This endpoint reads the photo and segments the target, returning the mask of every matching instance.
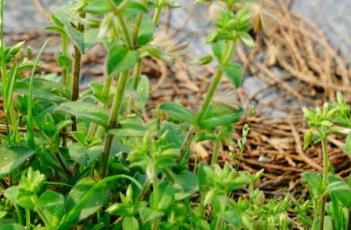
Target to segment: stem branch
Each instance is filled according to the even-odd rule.
[[[128,71],[125,71],[120,74],[118,81],[117,90],[114,99],[110,116],[108,124],[108,129],[112,129],[115,128],[117,123],[120,110],[122,103],[124,92],[125,90],[128,77]],[[106,177],[108,164],[109,156],[111,149],[113,138],[113,136],[109,134],[108,133],[105,139],[104,150],[101,161],[100,168],[100,175],[102,178]]]

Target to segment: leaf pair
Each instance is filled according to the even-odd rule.
[[[187,123],[196,125],[204,129],[212,129],[219,126],[226,126],[231,124],[237,121],[241,118],[243,111],[242,109],[234,110],[225,109],[218,107],[213,106],[209,108],[204,117],[201,121],[197,121],[195,116],[187,109],[181,105],[173,103],[169,103],[165,102],[159,106],[159,110],[166,113],[171,117],[179,121]]]

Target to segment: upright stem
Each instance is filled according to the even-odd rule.
[[[211,84],[208,90],[208,92],[197,114],[196,118],[197,122],[201,122],[209,106],[215,92],[219,84],[223,74],[223,71],[219,68],[218,68],[215,74]],[[178,161],[180,163],[183,159],[187,150],[189,149],[191,143],[194,136],[193,132],[194,128],[195,127],[191,126],[182,145],[180,152],[180,157]],[[220,60],[221,64],[225,65],[229,63],[230,62],[235,51],[236,45],[236,39],[233,40],[233,41],[229,43],[223,51],[225,52],[225,56]]]
[[[217,164],[218,160],[219,151],[221,146],[221,142],[220,140],[216,140],[215,143],[212,157],[211,164],[212,165]]]
[[[128,71],[124,71],[119,76],[117,88],[113,103],[111,112],[108,124],[108,129],[112,129],[115,128],[117,123],[120,110],[122,103],[124,92],[125,90],[128,77]],[[108,133],[105,139],[104,150],[101,161],[100,168],[100,175],[103,179],[106,175],[108,166],[108,162],[112,144],[113,138],[113,136],[109,134]]]
[[[211,101],[216,89],[217,88],[220,81],[223,73],[222,70],[218,69],[215,74],[207,94],[199,110],[198,114],[196,118],[198,122],[200,122],[205,114]],[[178,163],[182,161],[186,153],[189,148],[193,138],[195,135],[193,129],[194,131],[194,126],[191,126],[187,133],[181,148],[180,153],[180,157],[178,161]]]
[[[140,28],[143,18],[143,14],[140,14],[139,16],[138,14],[135,25],[135,29],[132,35],[133,48],[134,47],[138,46],[137,45],[137,39],[139,32]]]
[[[31,223],[30,214],[30,209],[26,208],[25,210],[26,220],[26,229],[29,230],[30,230]]]
[[[113,12],[117,18],[121,28],[124,38],[125,41],[128,47],[131,48],[133,47],[133,43],[130,37],[129,32],[127,28],[126,24],[119,10],[116,6],[112,0],[109,0],[109,4],[112,6],[113,10]]]
[[[208,90],[208,92],[202,104],[198,113],[197,118],[196,116],[197,121],[201,121],[203,118],[207,110],[215,92],[217,88],[222,77],[223,73],[221,69],[218,69],[215,74],[212,82]]]
[[[325,193],[326,190],[328,185],[328,178],[329,166],[328,147],[327,139],[326,135],[322,135],[321,138],[322,145],[323,159],[323,176],[322,183],[323,193]],[[325,208],[326,196],[325,194],[322,194],[320,210],[320,230],[323,230],[324,228],[324,224]]]
[[[159,192],[158,177],[156,171],[155,174],[153,177],[153,183],[152,181],[153,187],[153,209],[156,210],[157,210],[158,205],[159,201]],[[152,230],[157,230],[158,228],[159,223],[159,219],[157,218],[153,220],[152,225]]]
[[[134,69],[133,84],[133,89],[136,90],[138,86],[140,77],[141,69],[141,64],[142,60],[140,59],[139,59]]]
[[[73,66],[73,70],[72,89],[72,93],[71,100],[73,101],[77,101],[79,96],[79,91],[81,63],[81,56],[82,56],[77,46],[74,46],[74,51],[73,58],[74,56]],[[77,130],[76,117],[74,116],[71,117],[72,123],[72,131],[76,131]],[[84,25],[80,23],[78,23],[77,28],[79,31],[83,32],[84,30]],[[85,13],[81,13],[79,17],[83,18],[85,17]]]
[[[156,25],[157,25],[161,14],[162,8],[163,7],[159,6],[155,9],[155,12],[153,18],[153,24]]]

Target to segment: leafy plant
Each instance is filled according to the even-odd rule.
[[[243,71],[239,63],[232,62],[239,41],[250,47],[255,44],[250,35],[253,20],[249,10],[251,1],[224,0],[210,4],[219,9],[213,20],[213,30],[206,40],[213,52],[197,58],[195,62],[202,66],[215,62],[217,67],[207,92],[198,110],[193,111],[178,103],[162,102],[151,114],[151,120],[145,121],[141,115],[150,97],[150,83],[147,76],[142,75],[142,61],[147,58],[160,59],[171,65],[187,46],[187,43],[166,42],[157,29],[163,10],[181,7],[171,0],[76,0],[53,10],[51,14],[52,24],[47,29],[58,33],[61,39],[61,50],[56,55],[56,60],[61,69],[61,74],[39,74],[40,56],[49,41],[45,42],[33,62],[32,51],[22,42],[8,48],[4,41],[3,25],[4,1],[1,1],[1,89],[6,133],[0,137],[2,161],[0,167],[1,193],[3,197],[0,201],[0,229],[131,229],[291,229],[294,220],[288,215],[292,207],[289,197],[269,199],[255,185],[264,173],[260,171],[253,175],[227,163],[219,164],[220,151],[226,146],[236,146],[239,152],[244,153],[250,126],[245,125],[242,132],[242,138],[233,142],[234,124],[240,120],[244,113],[242,108],[218,97],[217,89],[223,77],[227,77],[234,87],[239,87],[243,77]],[[342,98],[338,96],[338,103],[328,105],[322,110],[306,110],[306,119],[322,141],[325,159],[323,178],[315,174],[306,174],[302,177],[310,189],[311,202],[296,205],[298,220],[308,227],[332,220],[336,229],[344,229],[351,199],[349,195],[350,184],[333,175],[329,175],[327,138],[330,133],[349,133],[349,120],[350,110]],[[99,43],[106,50],[104,77],[104,82],[90,81],[88,89],[80,89],[81,58]],[[192,143],[208,141],[213,143],[211,162],[195,162],[194,166],[190,164]],[[331,197],[326,209],[330,217],[324,218],[326,194]],[[311,142],[313,133],[312,129],[306,136],[306,146]],[[346,139],[345,151],[350,152],[351,136]],[[308,213],[313,209],[313,217],[321,217],[314,221]],[[252,109],[247,113],[252,116]]]
[[[332,134],[347,134],[344,151],[348,154],[349,125],[351,124],[350,115],[350,108],[341,94],[337,94],[337,102],[333,103],[326,103],[323,108],[309,109],[304,108],[305,119],[311,128],[306,132],[304,144],[305,148],[309,146],[313,139],[321,142],[323,155],[323,170],[322,177],[313,173],[306,173],[303,177],[309,188],[313,201],[315,221],[313,223],[313,228],[316,229],[318,224],[320,229],[327,229],[331,221],[337,229],[347,229],[346,220],[342,206],[348,209],[348,204],[350,197],[349,192],[349,185],[341,179],[329,174],[330,168],[328,149],[328,136]],[[325,212],[327,196],[329,196],[331,200],[329,211],[332,218],[327,215],[325,219]],[[350,225],[351,221],[348,219],[348,225]],[[312,131],[316,131],[315,137]],[[315,200],[319,198],[319,202]],[[320,210],[317,212],[318,206]]]

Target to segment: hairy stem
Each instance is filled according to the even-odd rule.
[[[128,77],[128,71],[125,71],[120,74],[118,81],[117,89],[115,95],[109,120],[108,125],[108,129],[112,129],[116,127],[118,120],[119,113],[121,108],[124,92],[125,90]],[[107,172],[108,162],[112,144],[113,139],[113,135],[107,134],[105,139],[104,150],[100,164],[100,175],[102,178],[106,177]]]
[[[216,71],[216,72],[207,94],[199,110],[198,114],[196,118],[198,122],[200,122],[205,114],[207,110],[209,105],[221,79],[223,73],[220,69]],[[192,125],[191,127],[188,131],[185,138],[180,151],[180,157],[178,161],[179,162],[181,162],[190,146],[193,138],[195,135],[194,131],[193,133],[194,128]]]
[[[206,113],[209,106],[211,102],[215,92],[219,84],[223,74],[223,72],[221,69],[217,69],[215,73],[207,94],[197,114],[196,119],[198,123],[201,122],[201,121]],[[180,151],[180,157],[178,161],[178,163],[182,161],[186,153],[189,148],[193,138],[195,135],[193,132],[194,128],[193,126],[189,129]],[[229,63],[230,62],[235,51],[236,45],[236,40],[233,40],[235,41],[230,42],[223,51],[226,53],[225,57],[221,60],[220,60],[224,65]]]
[[[72,87],[72,91],[71,100],[73,101],[77,101],[79,96],[80,75],[81,65],[81,59],[82,55],[79,50],[77,46],[74,46],[74,50],[73,59],[74,57],[73,66],[73,70]],[[72,131],[76,131],[77,130],[76,117],[74,116],[71,117],[72,123]],[[79,31],[83,32],[84,30],[84,25],[80,23],[78,23],[77,28]],[[79,17],[83,18],[85,17],[85,13],[81,13]]]
[[[324,135],[322,135],[321,140],[322,144],[323,160],[323,175],[322,183],[323,193],[325,193],[326,190],[328,185],[328,177],[329,167],[328,148],[327,137]],[[325,194],[322,194],[320,208],[320,230],[323,230],[324,228],[324,224],[325,208],[326,196]]]

